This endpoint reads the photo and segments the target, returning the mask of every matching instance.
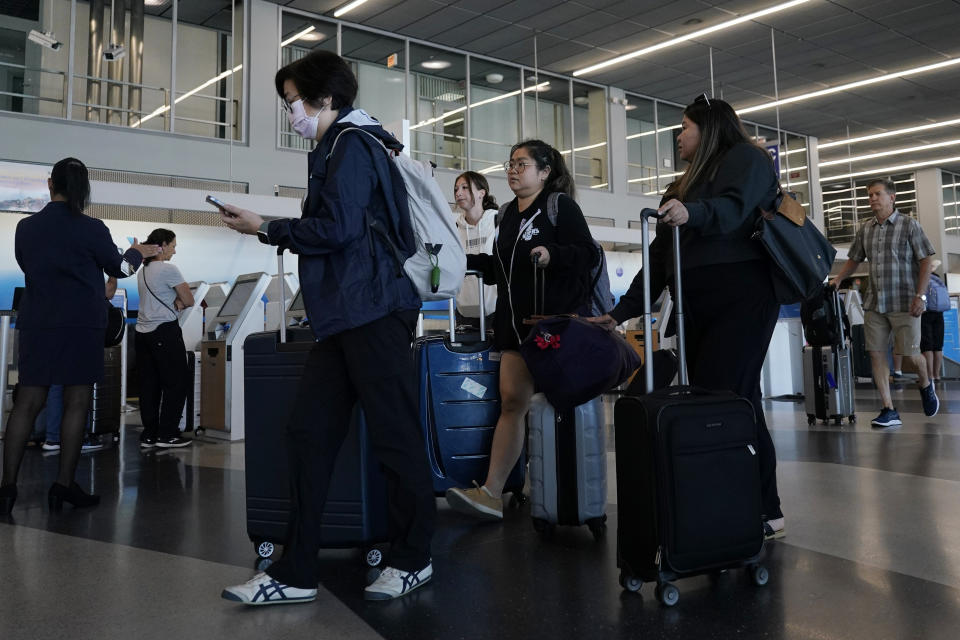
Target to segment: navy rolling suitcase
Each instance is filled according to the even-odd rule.
[[[310,329],[283,329],[251,334],[244,342],[244,373],[245,461],[247,531],[260,559],[268,559],[274,553],[275,545],[285,543],[290,509],[290,482],[289,459],[285,428],[291,412],[308,353],[315,343]],[[328,495],[321,521],[321,546],[328,548],[362,547],[367,565],[376,566],[381,562],[383,554],[372,545],[388,540],[387,497],[385,478],[369,444],[362,412],[359,407],[354,410],[351,427],[335,462]],[[268,565],[259,559],[258,569]]]
[[[457,335],[451,300],[449,335],[419,337],[415,342],[414,348],[419,380],[419,412],[427,446],[435,493],[440,496],[452,487],[470,487],[474,481],[481,485],[486,478],[494,430],[500,414],[499,383],[499,353],[491,351],[491,340],[485,329],[482,293],[480,307],[481,333]],[[511,492],[519,501],[524,483],[526,460],[523,454],[506,482],[504,493]],[[479,276],[478,272],[466,273]]]
[[[687,386],[678,230],[674,228],[674,264],[679,354],[680,386],[668,387],[643,396],[624,396],[615,405],[615,436],[618,507],[617,554],[621,586],[630,591],[639,591],[644,581],[657,582],[656,596],[664,606],[673,606],[680,597],[674,579],[737,567],[746,567],[756,585],[767,584],[768,573],[761,563],[764,541],[761,514],[761,489],[758,455],[758,428],[751,402],[728,392],[713,392]],[[649,264],[648,218],[656,215],[656,210],[644,209],[642,216],[644,264]],[[645,357],[646,388],[653,388],[652,349],[648,341]],[[651,327],[649,283],[646,279],[644,327]]]

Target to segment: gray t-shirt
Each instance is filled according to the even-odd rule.
[[[136,331],[144,333],[153,331],[161,324],[178,319],[178,314],[175,310],[174,304],[177,294],[174,288],[185,281],[179,269],[168,261],[152,261],[141,268],[138,273],[139,308],[136,326]]]

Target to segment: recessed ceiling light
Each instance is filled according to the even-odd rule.
[[[589,98],[585,96],[576,96],[573,100],[574,104],[581,106],[589,104]]]
[[[498,73],[490,73],[485,76],[486,82],[490,84],[498,84],[502,82],[504,78],[502,74]]]
[[[431,59],[421,62],[420,66],[427,69],[436,70],[440,70],[448,68],[452,65],[449,61],[436,59],[431,58]]]
[[[637,50],[576,71],[572,75],[579,76],[596,71],[663,49],[685,42],[753,20],[757,18],[781,11],[806,3],[811,0],[792,0],[791,2],[787,2],[742,16],[716,25],[695,31],[685,35]]]
[[[700,24],[703,22],[702,19],[693,17],[689,19],[682,23],[685,25],[691,25]]]
[[[145,0],[145,5],[150,6],[157,7],[166,4],[169,0]]]
[[[628,104],[625,106],[625,110],[628,111],[629,111],[637,109],[637,105],[633,104]]]
[[[316,31],[311,32],[300,36],[299,40],[310,41],[319,41],[327,37],[323,33]]]

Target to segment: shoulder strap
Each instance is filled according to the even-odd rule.
[[[156,293],[152,290],[147,281],[147,270],[145,264],[142,272],[143,280],[145,286],[149,292],[161,305],[174,314],[175,318],[179,318],[179,314],[162,300],[158,297]]]
[[[553,192],[548,195],[547,202],[547,215],[550,222],[555,228],[557,226],[558,214],[558,203],[559,197],[563,194],[560,192]]]
[[[499,227],[503,217],[512,201],[505,203],[500,206],[495,216],[494,221],[494,226]]]

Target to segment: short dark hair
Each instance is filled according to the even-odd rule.
[[[149,245],[159,245],[171,243],[176,239],[176,235],[173,231],[163,228],[157,228],[150,232],[147,238],[143,243]],[[153,261],[156,257],[149,257],[144,260],[144,264]]]
[[[65,197],[67,204],[72,211],[78,214],[82,214],[89,201],[90,195],[90,186],[87,167],[79,160],[72,157],[68,157],[57,162],[54,166],[51,173],[52,190],[54,194]]]
[[[889,179],[881,178],[877,178],[872,180],[868,183],[866,188],[868,190],[875,185],[879,184],[883,186],[886,192],[890,195],[896,195],[896,187],[893,181]]]
[[[472,189],[481,190],[485,192],[481,205],[484,210],[493,209],[498,209],[498,205],[495,198],[490,192],[489,184],[484,176],[478,172],[468,171],[459,175],[455,181],[455,186],[457,181],[463,178]]]
[[[529,139],[513,145],[510,152],[510,158],[518,149],[525,148],[536,164],[539,171],[545,170],[549,165],[550,171],[543,188],[544,193],[562,192],[572,198],[576,197],[574,180],[564,161],[562,154],[556,149],[544,141],[536,139]]]
[[[287,79],[292,80],[301,98],[315,108],[319,108],[321,99],[331,97],[331,109],[336,110],[346,106],[352,106],[358,91],[357,81],[347,62],[333,52],[317,49],[304,57],[284,66],[276,73],[275,80],[276,89],[281,99],[285,98],[283,85]]]

